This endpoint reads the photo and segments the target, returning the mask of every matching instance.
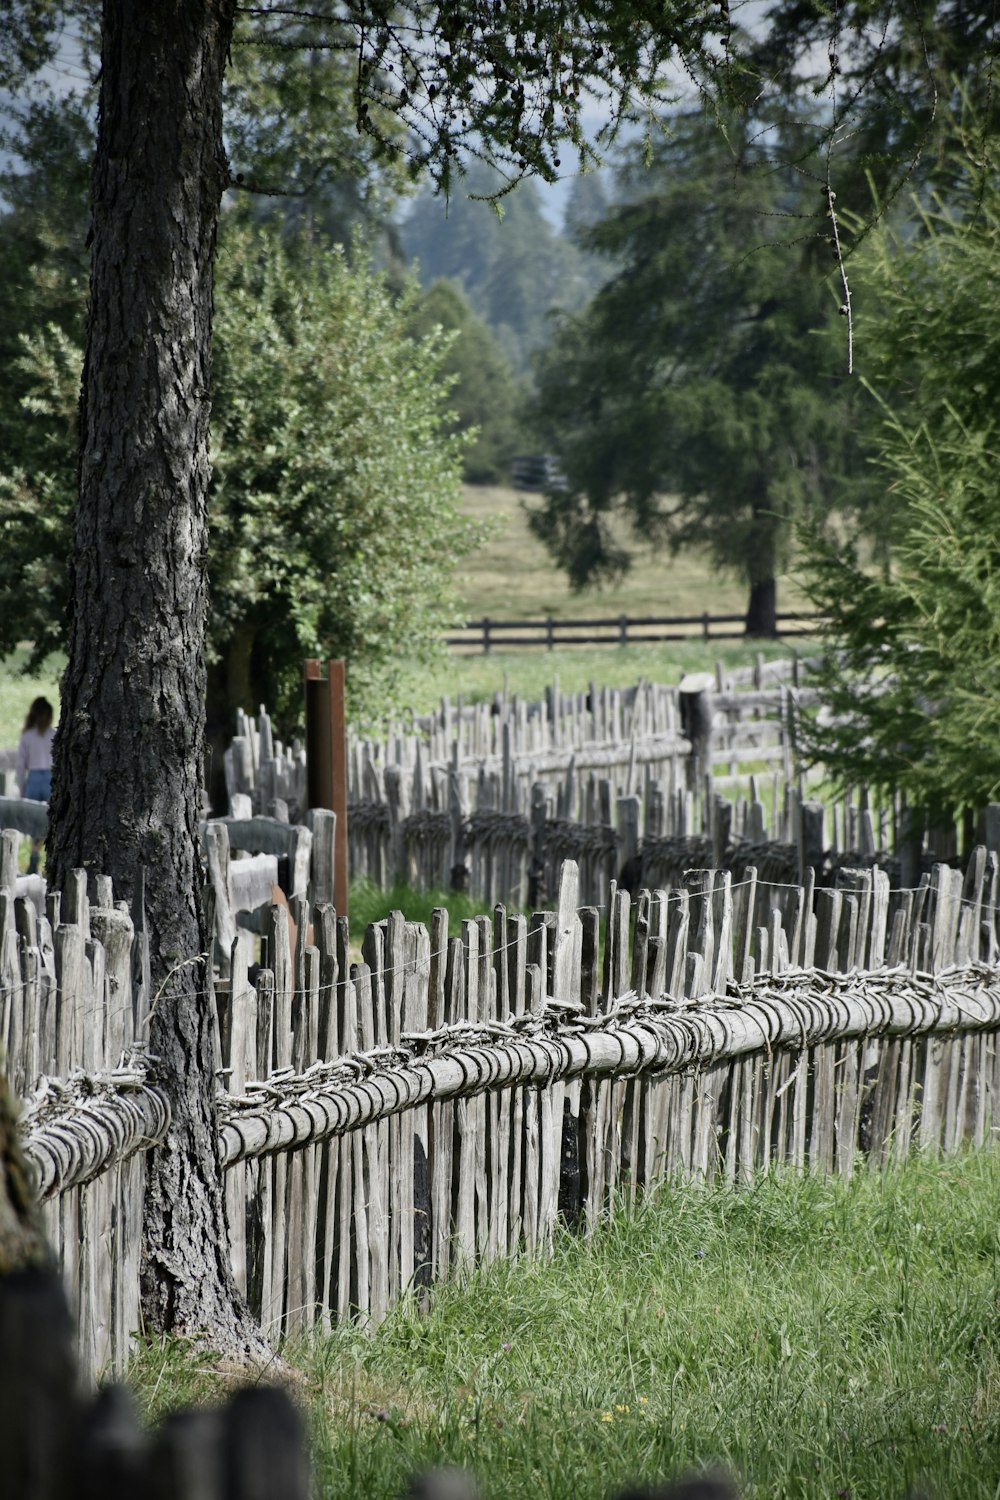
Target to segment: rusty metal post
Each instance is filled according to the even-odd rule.
[[[345,699],[345,664],[343,660],[328,660],[325,678],[319,660],[311,659],[305,662],[304,676],[307,772],[307,800],[310,807],[331,809],[336,816],[334,860],[334,904],[339,915],[348,915],[347,766]]]

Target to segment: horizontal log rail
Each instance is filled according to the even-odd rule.
[[[488,653],[494,648],[539,646],[550,650],[559,645],[619,645],[682,641],[692,639],[706,641],[742,638],[746,635],[745,614],[716,614],[706,611],[699,614],[676,616],[632,616],[628,615],[562,618],[549,615],[540,619],[498,620],[485,616],[458,628],[464,633],[446,636],[445,643],[451,647],[466,647]],[[815,636],[825,618],[820,613],[789,611],[776,615],[777,635],[782,639]]]
[[[622,996],[608,1015],[584,1018],[575,1006],[552,1002],[544,1012],[504,1024],[457,1025],[403,1039],[403,1045],[314,1064],[302,1073],[281,1072],[247,1085],[244,1095],[218,1095],[220,1147],[223,1166],[321,1143],[418,1106],[522,1086],[545,1087],[560,1080],[676,1074],[701,1069],[756,1052],[797,1051],[826,1042],[875,1037],[955,1036],[1000,1029],[1000,967],[973,962],[934,974],[915,974],[904,967],[867,973],[835,974],[816,969],[761,976],[750,986],[731,985],[728,994],[695,1001]],[[87,1183],[135,1153],[163,1141],[170,1126],[170,1107],[139,1059],[125,1067],[99,1076],[77,1072],[65,1081],[43,1078],[24,1109],[20,1133],[41,1200]]]
[[[170,1126],[170,1111],[166,1096],[148,1080],[145,1064],[135,1059],[125,1068],[91,1076],[78,1070],[63,1081],[44,1077],[24,1107],[19,1128],[25,1153],[34,1170],[36,1192],[41,1200],[91,1181],[136,1152],[163,1141]]]
[[[750,1053],[805,1048],[822,1042],[877,1036],[957,1035],[1000,1028],[1000,968],[974,963],[935,974],[915,974],[904,968],[868,973],[832,974],[817,970],[763,976],[751,986],[732,986],[727,996],[698,1001],[651,1001],[622,996],[609,1016],[584,1019],[574,1007],[550,1005],[544,1015],[483,1027],[456,1026],[404,1040],[407,1045],[315,1065],[301,1074],[277,1075],[246,1090],[245,1096],[219,1096],[221,1152],[224,1165],[316,1144],[418,1106],[526,1085],[544,1087],[556,1081],[585,1077],[663,1075],[703,1068]]]

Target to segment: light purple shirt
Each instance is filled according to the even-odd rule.
[[[52,766],[52,746],[54,735],[54,727],[50,726],[46,731],[40,732],[34,728],[24,731],[20,739],[17,756],[16,769],[16,778],[19,791],[23,797],[29,772],[33,770],[50,770]]]

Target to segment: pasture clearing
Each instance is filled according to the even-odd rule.
[[[612,585],[575,592],[529,529],[524,507],[538,503],[538,497],[506,487],[465,485],[463,507],[468,516],[496,522],[494,535],[463,563],[457,584],[463,617],[505,619],[625,614],[640,615],[742,612],[746,606],[746,586],[714,566],[704,552],[689,548],[676,557],[639,545],[630,572]],[[565,691],[583,691],[591,684],[623,687],[641,678],[672,683],[689,671],[712,670],[719,659],[728,667],[751,663],[758,648],[769,659],[790,655],[789,643],[731,642],[704,644],[700,642],[597,647],[565,646],[550,652],[541,649],[493,651],[488,655],[453,653],[437,667],[405,673],[403,697],[416,712],[428,711],[445,694],[475,702],[492,696],[508,678],[512,690],[531,701],[539,698],[557,674]],[[788,574],[779,579],[779,609],[786,610],[811,607],[796,580]],[[793,646],[806,656],[814,649],[808,641],[796,640]],[[618,540],[630,547],[633,540],[624,526],[619,528]]]
[[[576,594],[530,529],[525,508],[538,508],[541,496],[506,486],[463,486],[463,512],[477,520],[495,523],[493,536],[463,563],[458,586],[467,618],[487,615],[500,620],[549,614],[558,617],[599,614],[695,614],[708,609],[720,613],[742,612],[746,608],[747,587],[732,574],[720,571],[702,549],[688,548],[675,557],[636,539],[630,528],[619,520],[611,526],[616,542],[635,554],[632,567],[623,578],[604,587],[589,587]],[[779,610],[795,609],[808,603],[794,577],[785,574],[778,579]]]
[[[285,1350],[298,1373],[311,1418],[319,1494],[326,1500],[397,1497],[413,1468],[453,1462],[476,1470],[485,1500],[599,1500],[630,1480],[654,1481],[693,1466],[720,1463],[740,1479],[746,1499],[901,1500],[906,1496],[994,1500],[1000,1475],[1000,1284],[995,1207],[1000,1184],[1000,1156],[995,1149],[940,1160],[921,1155],[882,1173],[859,1171],[849,1182],[783,1173],[745,1188],[663,1187],[631,1213],[620,1211],[587,1242],[560,1232],[552,1261],[497,1262],[437,1291],[429,1310],[408,1299],[369,1337],[353,1328]],[[177,1340],[145,1346],[128,1371],[143,1406],[154,1417],[182,1402],[220,1393],[211,1358]]]
[[[793,644],[786,641],[687,642],[640,645],[587,647],[563,646],[550,651],[539,649],[492,651],[488,655],[451,653],[436,666],[404,670],[402,699],[417,713],[431,711],[445,694],[454,701],[461,694],[467,703],[489,700],[505,686],[527,701],[539,701],[556,676],[564,692],[584,692],[592,685],[625,688],[641,679],[672,684],[689,672],[712,671],[719,660],[728,668],[752,665],[759,651],[767,661],[786,658],[797,652],[806,658],[814,653],[816,644],[797,638]]]
[[[580,615],[742,612],[746,603],[746,589],[738,580],[719,572],[702,552],[690,549],[675,558],[640,546],[631,572],[614,585],[574,592],[529,529],[522,504],[539,498],[503,486],[464,486],[464,510],[474,518],[496,520],[495,534],[461,566],[457,587],[462,617],[509,619],[551,614],[558,619]],[[727,666],[750,664],[759,648],[767,659],[790,655],[790,643],[731,641],[707,644],[698,642],[640,645],[494,651],[489,656],[448,653],[434,667],[404,667],[400,700],[416,713],[431,711],[444,694],[476,701],[491,698],[508,677],[512,689],[527,699],[538,699],[557,674],[566,691],[582,691],[591,684],[623,687],[640,679],[674,682],[687,671],[712,670],[719,659]],[[62,656],[52,656],[39,671],[23,678],[19,672],[29,652],[23,647],[0,663],[0,752],[16,745],[31,698],[44,693],[58,708],[58,684],[65,662]],[[809,603],[791,576],[779,579],[779,609],[807,608]],[[803,655],[811,654],[811,643],[796,639],[793,646]]]

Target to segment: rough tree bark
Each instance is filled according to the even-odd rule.
[[[752,637],[774,637],[777,633],[776,606],[777,602],[776,581],[778,517],[769,510],[765,485],[763,496],[754,500],[747,570],[750,592],[745,621],[745,633]]]
[[[174,1115],[173,1135],[153,1154],[146,1203],[143,1290],[144,1316],[155,1329],[212,1330],[213,1339],[230,1347],[253,1345],[255,1336],[229,1270],[215,1118],[211,1002],[208,998],[198,847],[205,709],[206,511],[213,260],[219,207],[227,173],[221,130],[221,94],[236,0],[104,0],[98,140],[93,184],[91,307],[81,406],[80,492],[76,521],[69,658],[62,686],[62,717],[56,745],[49,860],[57,884],[73,866],[110,874],[119,898],[131,899],[143,869],[154,988],[158,989],[149,1038]]]

